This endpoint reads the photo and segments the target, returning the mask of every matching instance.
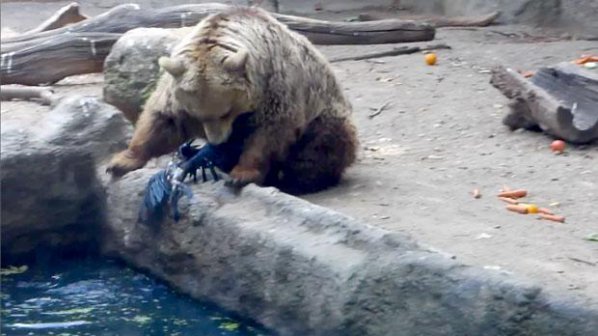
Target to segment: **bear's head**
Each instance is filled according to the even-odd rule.
[[[231,50],[215,46],[192,52],[174,53],[169,57],[161,57],[158,62],[164,70],[173,77],[173,91],[176,102],[192,116],[202,123],[208,142],[212,144],[220,144],[226,141],[231,133],[233,123],[238,116],[253,109],[246,72],[246,68],[248,57],[248,51],[244,49],[236,50]]]

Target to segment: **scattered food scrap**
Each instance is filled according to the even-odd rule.
[[[539,208],[538,211],[538,213],[549,215],[554,215],[554,214],[550,209],[546,208]]]
[[[559,154],[563,153],[566,145],[564,141],[560,140],[555,140],[551,143],[550,147],[553,152],[557,154]]]
[[[565,222],[565,217],[563,216],[557,215],[553,215],[542,213],[540,213],[538,218],[541,219],[546,220],[563,223]]]
[[[534,214],[539,213],[539,209],[537,205],[535,204],[523,204],[522,206],[526,207],[527,213]]]
[[[435,65],[437,61],[437,57],[435,53],[427,53],[425,56],[426,65],[427,64],[431,66],[431,65]]]
[[[541,219],[564,223],[565,221],[565,216],[555,215],[549,208],[544,208],[532,203],[520,203],[519,199],[527,196],[527,190],[521,189],[512,190],[505,186],[498,195],[498,199],[504,202],[509,203],[506,207],[507,210],[521,214],[538,214],[538,219]]]
[[[472,196],[476,199],[482,198],[480,197],[482,196],[480,190],[476,188],[472,192]]]
[[[522,205],[510,204],[511,205],[507,205],[506,209],[510,211],[522,214],[527,214],[528,212],[528,208]]]
[[[598,56],[590,55],[582,55],[581,57],[573,61],[575,64],[582,65],[593,62],[598,62]]]
[[[502,197],[516,199],[521,198],[527,196],[527,191],[523,189],[518,189],[516,190],[512,190],[500,192],[498,195],[498,197]]]

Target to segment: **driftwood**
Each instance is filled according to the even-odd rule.
[[[492,13],[485,15],[470,17],[440,17],[436,16],[416,17],[417,21],[426,22],[437,28],[446,27],[485,27],[490,25],[500,16],[500,12],[492,12]],[[362,22],[373,21],[382,19],[382,16],[367,13],[358,15],[357,20]]]
[[[56,82],[67,76],[101,71],[103,61],[111,47],[122,34],[129,30],[140,27],[176,28],[194,25],[207,15],[231,8],[228,5],[214,3],[210,4],[185,5],[156,9],[141,9],[138,5],[130,4],[120,5],[101,15],[64,27],[36,33],[11,37],[2,40],[2,52],[0,70],[3,84],[14,84],[35,85]],[[286,24],[292,29],[306,36],[315,44],[363,44],[408,42],[433,40],[436,30],[429,24],[398,20],[384,20],[373,22],[332,22],[278,14],[273,14],[277,19]]]
[[[503,123],[513,129],[538,127],[545,132],[551,135],[573,143],[587,143],[598,139],[598,75],[579,66],[568,63],[563,63],[553,67],[542,68],[530,79],[525,78],[515,70],[502,67],[495,68],[492,72],[491,84],[501,91],[511,101],[509,105],[511,110],[509,114],[503,119]]]
[[[414,47],[405,47],[395,48],[391,50],[355,56],[342,57],[330,59],[331,63],[346,61],[356,61],[377,58],[384,57],[388,57],[408,54],[412,54],[417,52],[444,49],[451,49],[451,47],[445,44],[438,44],[434,45],[430,45],[421,47],[416,46]]]
[[[52,105],[57,98],[51,88],[47,87],[16,86],[8,85],[2,85],[0,88],[0,100],[7,101],[15,99],[22,100],[38,100],[44,105]]]

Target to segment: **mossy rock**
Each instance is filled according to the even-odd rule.
[[[177,42],[188,32],[190,28],[169,29],[155,28],[138,28],[125,33],[114,45],[104,64],[104,86],[103,95],[106,102],[115,106],[122,111],[128,120],[135,123],[145,103],[155,88],[156,83],[161,73],[157,60],[162,56],[168,55]]]

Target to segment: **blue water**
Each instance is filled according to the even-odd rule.
[[[1,335],[47,335],[64,336],[87,335],[99,336],[106,335],[139,336],[143,335],[198,336],[232,336],[269,335],[265,331],[235,319],[212,306],[203,304],[176,293],[162,283],[113,261],[107,260],[87,259],[67,261],[49,268],[34,266],[19,274],[3,274],[1,281]]]

